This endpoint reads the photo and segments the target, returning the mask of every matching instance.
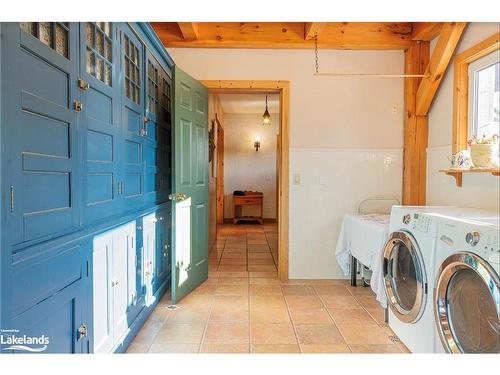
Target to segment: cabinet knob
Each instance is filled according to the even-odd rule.
[[[77,333],[78,331],[78,338],[79,340],[85,337],[87,337],[88,331],[87,326],[85,324],[81,324],[78,328]]]
[[[77,112],[81,112],[83,110],[83,106],[82,102],[78,101],[79,100],[74,100],[73,106],[75,111]]]
[[[119,285],[119,281],[115,280],[113,282],[112,280],[111,286],[114,287],[118,285]]]
[[[79,89],[83,91],[87,91],[90,87],[89,83],[84,80],[80,78],[78,80],[78,85]]]

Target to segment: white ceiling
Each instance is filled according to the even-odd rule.
[[[265,94],[246,94],[242,93],[240,94],[218,94],[224,113],[264,113],[265,109]],[[270,113],[279,113],[279,94],[268,94],[268,109]]]

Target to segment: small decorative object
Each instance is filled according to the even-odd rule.
[[[470,169],[472,166],[472,162],[470,152],[469,150],[463,150],[447,158],[450,160],[451,165],[451,169]]]
[[[256,137],[254,143],[254,147],[256,151],[258,151],[260,147],[261,144],[260,139],[259,137]]]
[[[263,125],[270,125],[271,123],[271,118],[270,114],[268,110],[268,96],[266,93],[265,105],[266,105],[264,114],[263,115]]]
[[[211,125],[211,129],[210,129],[208,134],[209,146],[209,162],[210,164],[213,160],[214,156],[214,151],[216,147],[215,142],[215,120],[212,120]]]
[[[499,163],[499,139],[498,135],[494,135],[488,138],[484,136],[480,139],[475,136],[470,140],[468,142],[470,149],[471,158],[474,166],[480,168],[485,168],[498,167]]]

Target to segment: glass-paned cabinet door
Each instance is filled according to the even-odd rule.
[[[85,52],[86,58],[85,64],[87,73],[93,76],[107,85],[112,87],[113,81],[112,73],[113,67],[113,43],[114,39],[112,29],[112,24],[109,22],[85,22],[86,50]]]
[[[157,115],[159,108],[158,109],[159,91],[159,78],[158,69],[151,57],[148,57],[147,65],[147,79],[148,83],[147,90],[147,109],[149,113]]]
[[[83,147],[85,168],[85,175],[83,184],[84,220],[89,223],[120,212],[120,174],[119,145],[121,137],[121,89],[119,68],[120,64],[119,51],[118,24],[109,22],[80,22],[80,74],[78,84],[84,109],[81,113],[81,129],[86,147]]]
[[[141,79],[140,68],[141,60],[138,46],[132,41],[129,35],[124,34],[123,44],[124,58],[124,73],[125,79],[124,83],[125,87],[125,93],[126,97],[138,104],[140,104]]]
[[[69,59],[69,23],[65,22],[20,22],[20,29],[38,39],[44,44],[51,48],[64,57]]]

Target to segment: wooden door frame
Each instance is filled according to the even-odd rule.
[[[278,213],[278,277],[282,280],[288,280],[289,272],[289,164],[289,81],[261,80],[252,81],[250,80],[202,80],[201,83],[205,85],[211,93],[233,93],[237,92],[252,93],[279,93],[280,97],[280,146],[279,169],[277,174],[279,186]]]
[[[217,144],[216,148],[217,156],[217,166],[216,189],[216,224],[223,224],[224,220],[224,129],[220,122],[216,112],[215,117],[216,121],[215,122],[217,127],[215,131],[217,132]]]

